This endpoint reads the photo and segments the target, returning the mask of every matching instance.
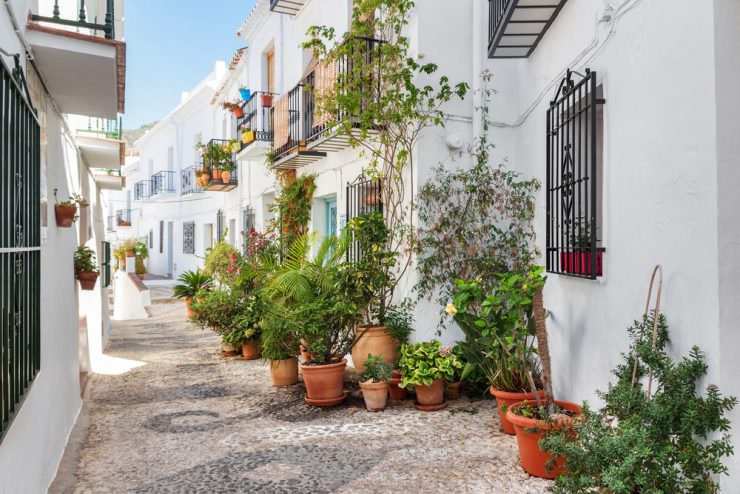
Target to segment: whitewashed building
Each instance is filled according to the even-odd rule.
[[[126,59],[123,38],[123,0],[88,1],[83,20],[78,2],[69,0],[9,0],[0,5],[0,148],[0,400],[0,493],[44,493],[53,479],[68,437],[81,408],[81,394],[87,373],[97,368],[109,330],[105,235],[102,190],[122,187],[120,171],[124,150],[117,133],[119,113],[124,111]],[[93,291],[81,291],[74,275],[73,254],[80,244],[95,250],[101,274]],[[78,193],[91,204],[79,212],[80,219],[69,229],[56,224],[54,208],[56,188],[60,201]]]

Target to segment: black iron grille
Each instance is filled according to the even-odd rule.
[[[363,173],[352,182],[347,184],[346,189],[346,218],[347,222],[356,217],[369,214],[377,211],[383,214],[382,191],[382,182],[378,180],[366,177]],[[348,250],[347,255],[349,261],[362,259],[362,253],[359,244],[354,241]]]

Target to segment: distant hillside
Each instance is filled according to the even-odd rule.
[[[123,134],[123,138],[126,143],[127,155],[132,155],[137,154],[134,148],[134,144],[145,132],[153,127],[158,122],[152,122],[143,125],[138,128],[132,129],[124,129]]]

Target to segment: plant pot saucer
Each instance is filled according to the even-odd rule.
[[[431,412],[440,410],[446,407],[447,406],[447,402],[446,401],[442,403],[437,405],[423,405],[416,403],[415,404],[415,408],[420,411]]]
[[[346,398],[349,392],[344,389],[341,397],[319,400],[321,399],[310,399],[306,396],[305,400],[309,405],[321,407],[327,407],[337,405],[343,402]]]

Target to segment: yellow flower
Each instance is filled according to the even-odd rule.
[[[456,306],[452,303],[448,303],[445,309],[446,313],[450,316],[453,316],[457,314],[457,310]]]

